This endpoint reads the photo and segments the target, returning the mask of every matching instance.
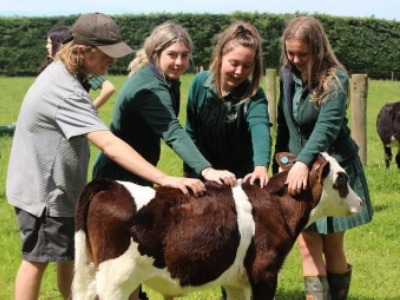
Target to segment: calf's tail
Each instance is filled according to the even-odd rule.
[[[94,180],[86,186],[79,197],[75,213],[75,257],[74,276],[72,286],[72,298],[75,300],[83,300],[96,299],[96,295],[95,276],[96,268],[92,260],[91,249],[87,235],[87,216],[89,211],[91,200],[96,194],[104,190],[106,190],[113,181],[108,179],[102,179],[98,180]]]

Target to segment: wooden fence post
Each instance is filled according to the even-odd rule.
[[[266,95],[268,102],[268,107],[269,119],[272,124],[272,127],[270,128],[271,132],[276,130],[276,69],[266,69]]]
[[[367,133],[366,122],[367,98],[368,92],[368,79],[367,74],[353,74],[351,78],[351,98],[350,102],[351,108],[351,124],[352,136],[355,141],[358,145],[360,149],[360,158],[363,165],[366,166],[367,162],[367,156],[366,137]]]

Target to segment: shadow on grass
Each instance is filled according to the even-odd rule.
[[[358,297],[356,296],[352,297],[354,296],[350,296],[349,295],[348,300],[381,300],[382,299],[387,300],[399,300],[399,297],[387,297],[383,298],[379,297],[380,298],[376,297],[370,297],[358,296]]]
[[[289,300],[287,299],[294,300],[303,300],[305,299],[304,290],[300,290],[284,291],[279,290],[276,292],[275,299],[276,300]]]
[[[374,205],[374,211],[376,212],[380,212],[388,209],[389,207],[389,205],[385,204],[381,204],[379,205]]]
[[[304,290],[296,290],[286,291],[278,290],[276,293],[274,300],[304,300],[305,298]],[[350,290],[350,294],[347,299],[350,300],[381,300],[382,298],[373,297],[357,296],[352,296]],[[383,299],[388,300],[399,300],[400,298],[398,297],[386,297]]]

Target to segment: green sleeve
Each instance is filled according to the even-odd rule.
[[[199,103],[203,101],[203,98],[199,95],[203,93],[201,93],[201,86],[207,76],[206,77],[207,72],[203,72],[196,75],[190,85],[189,90],[186,109],[186,115],[185,130],[188,135],[196,145],[196,138],[194,132],[194,124],[197,119],[197,108],[202,105]],[[183,170],[189,173],[193,172],[193,168],[184,161]],[[195,172],[198,173],[200,172]]]
[[[189,136],[182,127],[174,111],[171,98],[169,92],[165,89],[161,89],[157,90],[154,90],[150,93],[142,93],[140,103],[141,107],[139,109],[143,117],[156,134],[160,136],[171,149],[198,174],[205,168],[210,166],[210,164],[202,155]]]
[[[271,147],[270,125],[268,111],[268,105],[266,97],[263,90],[260,88],[256,95],[251,98],[247,110],[247,120],[252,141],[253,151],[253,161],[255,166],[264,166],[268,167],[270,163]]]
[[[96,90],[100,88],[102,84],[106,81],[106,77],[104,76],[91,76],[89,79],[90,88],[93,90]]]

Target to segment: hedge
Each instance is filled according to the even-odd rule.
[[[280,37],[287,21],[294,16],[299,14],[286,14],[248,13],[236,12],[232,14],[190,14],[184,13],[172,14],[168,13],[158,14],[134,14],[113,15],[122,32],[123,38],[133,49],[140,49],[145,38],[155,26],[167,20],[174,20],[186,28],[190,34],[195,45],[193,60],[195,66],[208,67],[216,35],[235,20],[244,20],[250,22],[257,27],[263,38],[263,56],[265,68],[278,68],[280,53]],[[348,69],[352,73],[367,73],[374,77],[386,78],[399,76],[400,70],[400,57],[399,53],[400,45],[400,22],[375,19],[374,17],[362,18],[337,17],[321,14],[314,14],[324,25],[335,52],[339,59]],[[0,75],[9,76],[30,76],[35,74],[40,63],[46,54],[45,45],[47,32],[54,27],[62,25],[71,26],[79,15],[50,17],[0,17]],[[110,74],[125,74],[127,66],[133,55],[119,60],[110,70]]]

